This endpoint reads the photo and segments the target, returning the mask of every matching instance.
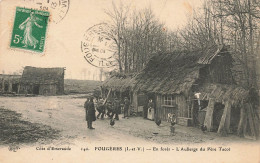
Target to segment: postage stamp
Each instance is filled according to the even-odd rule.
[[[44,50],[46,35],[47,27],[50,14],[48,11],[43,11],[25,8],[17,7],[14,22],[10,46],[12,48],[16,48],[38,52],[42,53]]]
[[[102,24],[98,24],[88,29],[84,34],[83,40],[81,42],[81,50],[84,55],[85,60],[92,65],[96,67],[102,68],[106,68],[114,66],[116,62],[115,57],[114,57],[117,51],[115,42],[109,36],[109,28],[107,24],[103,23]]]
[[[60,21],[64,19],[64,18],[68,12],[70,4],[70,1],[68,0],[23,0],[30,3],[29,6],[37,9],[43,11],[49,11],[50,13],[50,21],[55,23],[59,23]]]

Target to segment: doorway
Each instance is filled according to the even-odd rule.
[[[9,87],[8,83],[4,83],[4,92],[8,92]]]
[[[217,131],[219,127],[220,122],[221,120],[225,105],[224,105],[221,103],[215,103],[214,107],[213,116],[213,132],[217,132]]]
[[[39,95],[39,93],[40,85],[34,85],[33,88],[33,94]]]
[[[200,125],[204,124],[205,117],[207,109],[206,111],[206,109],[208,105],[209,101],[207,100],[200,100],[200,106],[197,99],[195,100],[193,100],[193,122],[194,126],[202,126]]]
[[[230,124],[230,132],[232,133],[236,133],[238,128],[238,126],[240,119],[240,109],[235,107],[231,107],[231,111]]]
[[[18,84],[12,84],[12,92],[18,93]]]
[[[142,93],[139,93],[137,96],[137,112],[141,114],[142,115],[144,116],[142,117],[147,117],[147,106],[148,102],[146,94]]]

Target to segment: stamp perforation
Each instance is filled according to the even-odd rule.
[[[10,29],[10,33],[9,34],[11,38],[8,45],[9,45],[9,48],[7,49],[15,50],[13,49],[28,53],[38,53],[36,54],[42,53],[44,54],[46,50],[47,41],[48,35],[49,17],[50,13],[47,11],[33,10],[35,9],[16,6],[13,10],[15,10],[13,17],[13,23]],[[31,39],[33,38],[35,42],[34,41],[34,44],[32,45],[36,46],[35,41],[42,47],[37,47],[40,49],[33,49],[24,47],[20,47],[21,45],[21,41],[17,42],[17,44],[20,43],[19,46],[14,44],[13,36],[15,35],[15,30],[17,33],[18,29],[19,28],[14,26],[17,25],[16,21],[18,18],[17,16],[18,12],[22,12],[21,13],[26,10],[27,14],[33,15],[32,13],[36,12],[35,16],[36,15],[34,19],[41,19],[37,16],[42,15],[40,16],[46,19],[42,19],[40,20],[44,23],[40,25],[34,22],[32,18],[27,17],[26,21],[24,21],[28,28],[30,27],[30,24],[35,23],[34,25],[38,26],[39,27],[43,27],[43,25],[45,25],[44,28],[43,35],[41,35],[41,40],[39,41],[29,34],[31,33],[33,29],[24,29],[24,30],[28,30],[28,35],[29,40],[28,42],[32,43],[33,41],[30,42],[30,37]],[[23,24],[19,24],[20,28],[24,28],[21,25]],[[20,39],[23,37],[19,35],[18,34],[15,36],[19,36],[17,38],[20,36]],[[26,23],[30,23],[29,25],[27,24]],[[19,34],[22,32],[18,31],[20,32]],[[24,46],[26,45],[25,43]],[[43,39],[44,37],[44,41]]]

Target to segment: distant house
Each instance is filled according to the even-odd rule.
[[[24,69],[21,79],[20,84],[20,88],[19,93],[24,94],[48,95],[60,95],[64,93],[64,68],[39,68],[27,66]]]
[[[0,74],[0,92],[3,93],[9,93],[13,92],[14,93],[18,93],[19,89],[19,86],[21,75],[14,75]]]
[[[133,80],[132,82],[133,77],[132,75],[114,74],[115,75],[111,75],[111,77],[102,82],[102,84],[101,88],[103,97],[107,97],[106,96],[111,89],[110,98],[116,97],[123,100],[124,97],[128,97],[130,100],[132,96],[132,88]]]
[[[117,98],[123,103],[125,97],[126,97],[130,100],[131,104],[131,109],[129,110],[129,114],[130,116],[130,111],[132,108],[132,111],[141,113],[143,110],[142,106],[141,105],[138,109],[137,105],[135,105],[137,102],[137,94],[133,89],[135,79],[134,78],[135,74],[126,75],[122,74],[114,74],[112,75],[104,81],[103,81],[101,86],[102,96],[104,98],[109,97],[108,100],[110,100],[116,97]],[[106,95],[111,94],[108,96]]]

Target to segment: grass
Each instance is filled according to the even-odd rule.
[[[64,90],[65,94],[84,94],[93,92],[95,88],[99,87],[101,84],[101,82],[100,81],[84,80],[67,79],[65,79],[64,82]]]
[[[35,143],[35,142],[56,139],[59,137],[59,131],[53,129],[49,126],[44,125],[36,123],[32,123],[21,119],[21,114],[16,113],[16,112],[1,108],[0,109],[0,145],[21,144]]]

